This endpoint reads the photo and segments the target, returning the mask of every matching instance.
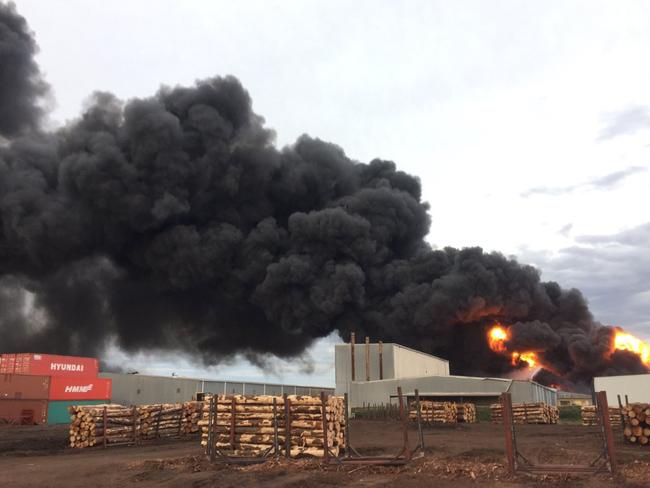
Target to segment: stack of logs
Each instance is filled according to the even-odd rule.
[[[558,408],[539,401],[538,403],[521,403],[512,405],[513,419],[514,423],[519,424],[556,424],[559,419],[559,412]],[[503,409],[501,404],[491,404],[491,418],[493,423],[503,423]]]
[[[643,445],[649,445],[650,435],[650,404],[638,403],[634,403],[622,406],[622,413],[625,424],[624,431],[624,435],[627,441]]]
[[[462,423],[477,423],[476,405],[472,403],[458,403],[457,406],[457,422]]]
[[[128,407],[115,404],[70,406],[69,410],[71,417],[69,433],[70,446],[74,448],[85,448],[100,444],[105,445],[135,444],[142,440],[147,440],[166,437],[178,437],[199,432],[198,423],[200,419],[202,408],[202,402],[186,402],[177,404],[168,404],[146,405]]]
[[[421,421],[424,423],[456,423],[458,420],[458,413],[457,404],[450,402],[437,402],[425,400],[421,400],[420,403]],[[416,402],[411,402],[409,410],[409,418],[412,422],[417,420],[417,409]]]
[[[199,428],[198,423],[200,419],[202,411],[202,402],[188,402],[180,404],[145,405],[138,408],[138,412],[140,421],[140,434],[141,438],[145,439],[161,437],[168,437],[188,435],[199,432]]]
[[[323,403],[320,397],[291,395],[282,397],[262,396],[221,395],[213,397],[209,395],[205,398],[202,418],[199,422],[202,432],[201,445],[206,447],[206,453],[210,453],[210,442],[222,456],[235,456],[254,457],[263,456],[274,451],[276,427],[278,438],[278,455],[287,456],[287,447],[291,457],[303,455],[318,457],[324,457],[324,440],[326,434],[328,449],[336,457],[344,446],[345,418],[343,397],[329,396],[325,402],[326,430],[323,423]]]
[[[597,413],[597,407],[594,405],[586,405],[581,407],[581,415],[582,425],[587,426],[599,425],[599,417]],[[622,421],[621,416],[621,412],[619,408],[615,407],[609,407],[609,417],[612,427],[620,426]]]

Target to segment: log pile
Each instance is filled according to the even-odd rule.
[[[99,445],[133,444],[143,440],[190,435],[199,431],[199,422],[202,409],[202,402],[187,402],[176,404],[145,405],[128,407],[118,404],[69,406],[71,419],[69,434],[70,446],[74,448],[84,448]]]
[[[622,406],[622,413],[625,424],[624,429],[624,436],[628,442],[648,446],[650,446],[650,404],[638,403]]]
[[[421,421],[424,423],[456,423],[458,420],[458,413],[457,404],[450,402],[437,402],[425,400],[420,400]],[[409,419],[412,421],[417,421],[417,411],[416,402],[411,402],[409,410]]]
[[[131,440],[136,438],[139,425],[137,418],[137,410],[133,407],[127,407],[115,404],[108,404],[104,405],[80,406],[69,406],[71,421],[69,431],[70,448],[82,448],[91,447],[99,443],[103,443],[105,437],[107,443],[115,444]],[[106,425],[104,425],[104,409],[106,413]]]
[[[513,419],[514,423],[519,424],[556,424],[559,419],[559,412],[558,408],[539,401],[538,403],[521,403],[512,405]],[[502,404],[491,404],[491,418],[493,423],[503,423],[503,413]]]
[[[138,411],[140,422],[140,437],[144,439],[149,439],[161,437],[170,437],[187,435],[199,432],[199,428],[198,423],[200,419],[202,411],[202,402],[187,402],[180,404],[170,404],[148,405],[138,407]]]
[[[260,396],[220,396],[206,396],[203,408],[203,415],[199,423],[202,433],[201,444],[209,454],[210,439],[220,454],[227,456],[262,456],[273,451],[275,446],[276,425],[277,427],[278,454],[285,456],[288,448],[290,457],[305,455],[317,457],[324,457],[324,441],[326,435],[328,447],[332,455],[337,456],[344,445],[345,417],[343,397],[329,396],[325,402],[326,430],[323,421],[323,404],[320,397],[292,395],[286,397]]]
[[[472,403],[460,403],[456,405],[457,411],[457,422],[462,423],[477,423],[476,405]]]
[[[599,417],[597,413],[597,407],[594,405],[587,405],[581,407],[581,415],[582,425],[588,426],[599,425]],[[609,414],[610,422],[613,427],[620,426],[622,421],[621,416],[621,410],[616,407],[609,407]]]

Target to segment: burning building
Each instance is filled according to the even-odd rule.
[[[275,146],[274,133],[252,109],[252,99],[236,77],[212,77],[188,86],[164,87],[151,96],[123,101],[106,92],[93,94],[81,116],[52,133],[42,129],[43,103],[49,89],[34,60],[37,44],[25,21],[11,4],[0,3],[0,135],[9,142],[0,148],[0,332],[4,352],[32,350],[62,354],[102,355],[110,343],[130,352],[145,350],[185,352],[210,365],[240,354],[261,365],[268,354],[286,358],[298,357],[316,340],[334,333],[346,338],[352,330],[449,359],[453,375],[501,376],[535,367],[538,382],[587,388],[594,376],[648,372],[647,347],[594,320],[580,291],[541,281],[539,271],[495,252],[484,252],[480,247],[434,249],[428,242],[431,215],[451,210],[431,207],[423,200],[420,179],[400,171],[394,162],[380,159],[360,163],[349,158],[339,146],[305,135],[284,149]],[[504,325],[493,335],[490,331],[496,322]]]
[[[515,403],[527,403],[542,402],[552,405],[557,405],[557,390],[540,384],[524,377],[515,379],[450,375],[449,361],[396,344],[367,343],[356,347],[352,344],[340,344],[335,346],[336,394],[341,395],[347,392],[351,408],[373,405],[377,406],[395,403],[397,399],[397,387],[401,387],[405,396],[412,399],[417,389],[422,399],[438,401],[471,402],[481,404],[497,403],[502,392],[510,392]]]
[[[548,342],[527,340],[520,337],[522,326],[517,324],[509,327],[497,323],[488,329],[487,336],[487,341],[491,350],[509,359],[513,367],[529,370],[532,376],[555,382],[555,386],[569,385],[575,387],[581,387],[581,383],[577,385],[567,382],[567,375],[553,355],[554,349],[553,344]],[[633,362],[640,363],[639,370],[650,367],[650,346],[641,340],[617,327],[608,329],[607,341],[597,350],[601,355],[595,359],[601,360],[615,361],[614,357],[627,358]]]

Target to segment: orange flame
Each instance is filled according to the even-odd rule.
[[[531,369],[536,367],[539,361],[535,352],[522,352],[524,353],[512,352],[512,365],[515,366],[521,362],[527,363],[528,367]]]
[[[508,353],[505,343],[509,338],[509,331],[498,323],[488,330],[488,341],[490,349],[494,351],[494,352],[506,354]],[[512,366],[516,366],[522,363],[526,363],[529,369],[533,369],[539,365],[539,359],[536,353],[532,351],[521,352],[515,351],[510,353]]]
[[[623,350],[632,352],[638,355],[643,363],[647,366],[650,366],[650,345],[632,335],[617,328],[614,339],[613,350]]]
[[[491,328],[488,334],[489,347],[496,352],[506,352],[505,342],[508,338],[508,334],[506,329],[505,329],[498,324]]]

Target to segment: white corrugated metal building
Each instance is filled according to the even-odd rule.
[[[624,404],[626,395],[629,403],[650,403],[650,374],[638,374],[636,375],[628,375],[601,377],[594,377],[594,389],[596,392],[601,391],[606,391],[608,404],[611,406],[618,406],[618,396]]]
[[[397,395],[397,386],[401,387],[404,395],[411,398],[417,388],[421,397],[429,399],[456,401],[472,401],[480,403],[492,403],[497,401],[501,393],[510,391],[514,403],[544,402],[553,405],[557,405],[557,391],[532,381],[496,378],[453,376],[449,374],[449,362],[443,359],[396,344],[359,344],[354,347],[354,380],[352,376],[352,353],[350,344],[337,344],[335,348],[336,394],[341,395],[348,392],[350,407],[359,407],[365,405],[378,405],[394,402]]]

